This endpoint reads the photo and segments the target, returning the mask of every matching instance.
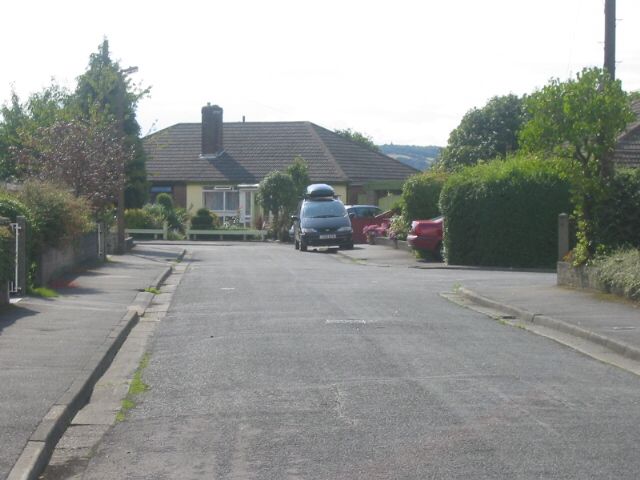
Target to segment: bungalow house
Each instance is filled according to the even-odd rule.
[[[345,203],[375,203],[389,192],[398,192],[406,179],[418,171],[392,158],[374,151],[310,122],[247,122],[223,123],[223,110],[218,106],[207,105],[202,107],[202,123],[180,123],[154,133],[144,138],[144,146],[147,156],[146,166],[152,197],[162,192],[171,193],[176,205],[195,210],[205,206],[222,218],[233,217],[246,224],[253,224],[261,213],[256,201],[256,192],[260,181],[270,172],[276,170],[284,171],[298,155],[307,162],[312,183],[330,183]]]
[[[631,107],[636,116],[635,120],[629,124],[625,131],[619,136],[613,155],[613,160],[616,166],[621,167],[640,167],[640,100],[637,100],[632,103]]]

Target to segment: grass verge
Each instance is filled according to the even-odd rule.
[[[58,297],[59,295],[55,290],[45,287],[38,287],[30,289],[29,290],[29,294],[40,297],[45,298],[51,298]]]

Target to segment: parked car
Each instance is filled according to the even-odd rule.
[[[438,258],[442,258],[443,238],[443,225],[444,217],[440,216],[429,220],[416,220],[412,221],[410,231],[407,237],[408,244],[417,250],[429,252]]]
[[[373,218],[382,213],[383,212],[381,208],[377,206],[373,205],[345,205],[346,210],[350,214],[354,213],[354,218]]]
[[[352,229],[350,217],[341,201],[336,198],[333,188],[324,184],[314,184],[307,187],[305,198],[300,202],[296,216],[292,216],[294,233],[294,247],[304,252],[310,247],[337,247],[347,249],[353,249]]]

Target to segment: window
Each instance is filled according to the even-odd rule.
[[[212,211],[221,212],[236,212],[239,208],[239,192],[236,190],[231,190],[231,187],[213,187],[215,188],[207,187],[203,187],[203,194],[204,206]]]

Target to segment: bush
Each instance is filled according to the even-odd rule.
[[[28,181],[18,196],[29,209],[33,215],[38,226],[38,235],[34,235],[34,247],[40,251],[47,247],[59,247],[71,241],[92,230],[93,224],[91,219],[92,211],[86,199],[76,197],[66,189],[49,183],[33,181]]]
[[[140,209],[129,209],[125,210],[125,227],[131,229],[158,229],[163,228],[164,216],[160,208],[153,208],[153,206],[146,205]]]
[[[197,210],[197,211],[195,216],[191,219],[191,228],[197,230],[211,230],[215,229],[218,225],[218,219],[216,215],[206,208],[201,208]]]
[[[393,239],[400,240],[406,240],[410,228],[410,224],[402,215],[398,215],[391,218],[390,226],[388,232],[388,236]]]
[[[25,216],[27,228],[26,236],[27,258],[27,264],[30,264],[37,254],[40,242],[41,234],[39,226],[29,208],[12,194],[5,191],[0,191],[0,216],[8,218],[13,222],[16,222],[16,216]]]
[[[597,269],[597,275],[600,281],[606,285],[609,291],[622,293],[625,296],[634,300],[640,300],[640,250],[636,249],[626,249],[624,250],[618,250],[609,255],[596,257],[593,262],[593,266]]]
[[[426,172],[410,177],[403,186],[402,195],[402,214],[409,222],[414,220],[435,218],[440,215],[439,203],[439,199],[442,188],[446,179],[446,174],[439,172]]]
[[[571,211],[568,174],[565,163],[560,160],[544,160],[531,156],[516,156],[504,161],[500,160],[465,168],[449,177],[443,188],[440,199],[441,211],[445,217],[444,228],[444,239],[447,261],[452,264],[517,267],[537,267],[554,265],[557,258],[557,217],[559,213]]]
[[[173,211],[174,207],[172,196],[167,193],[161,193],[157,195],[155,204],[156,203],[160,205],[167,211]]]

